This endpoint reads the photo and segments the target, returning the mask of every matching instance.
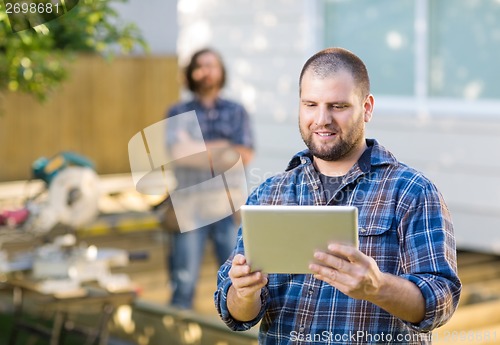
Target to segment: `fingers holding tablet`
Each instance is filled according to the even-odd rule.
[[[241,298],[251,297],[257,293],[260,293],[260,289],[266,285],[268,280],[267,275],[259,271],[252,272],[250,266],[247,262],[245,256],[238,254],[233,259],[231,268],[229,272],[229,276],[235,289],[237,294]]]
[[[310,264],[309,267],[315,278],[323,281],[335,287],[347,295],[354,298],[361,299],[366,299],[373,295],[376,295],[383,281],[383,275],[374,259],[366,255],[357,249],[351,246],[336,244],[330,244],[326,252],[319,251],[314,254],[316,263]]]

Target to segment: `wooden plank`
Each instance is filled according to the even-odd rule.
[[[495,255],[483,253],[473,252],[459,251],[457,257],[457,262],[458,266],[462,268],[468,266],[476,265],[490,262],[499,260],[499,257]]]
[[[480,328],[491,325],[500,324],[500,315],[497,310],[500,310],[500,298],[498,300],[475,304],[459,306],[459,307],[450,321],[439,329],[439,331],[456,331]]]
[[[458,273],[461,280],[463,284],[467,284],[471,283],[495,279],[500,279],[500,264],[497,262],[493,262],[491,263],[471,266],[463,267],[458,267]]]
[[[472,282],[465,284],[462,289],[461,298],[462,303],[468,304],[473,303],[480,301],[486,301],[500,298],[500,278],[498,278],[493,280]]]

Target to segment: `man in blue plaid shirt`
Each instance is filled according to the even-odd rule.
[[[388,343],[425,344],[432,342],[432,330],[448,321],[457,307],[461,289],[456,267],[456,250],[452,222],[443,198],[433,183],[417,171],[400,162],[386,149],[375,140],[365,138],[365,124],[371,120],[374,107],[374,97],[370,93],[369,77],[365,65],[357,56],[342,48],[330,48],[317,53],[305,63],[300,76],[299,128],[307,149],[293,157],[286,171],[265,181],[249,196],[248,205],[355,205],[359,212],[359,249],[339,244],[330,244],[327,251],[314,253],[315,263],[310,265],[311,274],[265,274],[259,271],[253,273],[244,256],[244,246],[240,228],[236,249],[219,271],[215,303],[223,321],[233,330],[247,330],[260,322],[259,344],[384,344]]]
[[[166,139],[167,149],[175,161],[175,176],[177,184],[176,192],[196,187],[196,191],[184,199],[183,204],[189,203],[191,207],[186,208],[196,210],[183,219],[190,219],[191,230],[180,233],[171,233],[169,238],[168,265],[172,294],[169,304],[179,309],[192,309],[202,260],[207,241],[211,239],[217,260],[221,263],[229,256],[236,241],[236,227],[233,216],[225,216],[225,208],[221,207],[218,198],[222,197],[222,203],[228,202],[226,189],[212,182],[214,177],[224,173],[228,187],[232,187],[229,177],[236,175],[224,171],[234,165],[239,157],[245,166],[252,160],[254,149],[253,135],[249,116],[243,105],[220,96],[226,81],[226,71],[222,58],[218,52],[210,48],[204,48],[194,53],[185,69],[186,86],[192,94],[192,98],[178,103],[169,108],[167,116],[169,121],[166,130]],[[191,111],[195,111],[194,122],[192,117],[177,116]],[[224,168],[224,158],[229,154],[230,165]],[[175,209],[177,221],[182,210]],[[209,165],[207,156],[211,157]]]

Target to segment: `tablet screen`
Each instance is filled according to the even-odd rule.
[[[358,247],[358,209],[353,206],[305,206],[271,205],[242,205],[241,210],[243,238],[246,258],[253,271],[260,270],[267,273],[295,273],[300,274],[311,273],[308,267],[313,260],[314,251],[321,250],[325,251],[329,243],[341,243]]]

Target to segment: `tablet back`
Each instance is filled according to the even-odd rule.
[[[241,210],[243,238],[245,250],[245,256],[253,271],[260,270],[267,273],[311,273],[307,266],[313,261],[313,254],[315,250],[326,250],[329,243],[340,243],[349,244],[358,247],[358,209],[353,206],[295,206],[273,205],[242,205]]]

